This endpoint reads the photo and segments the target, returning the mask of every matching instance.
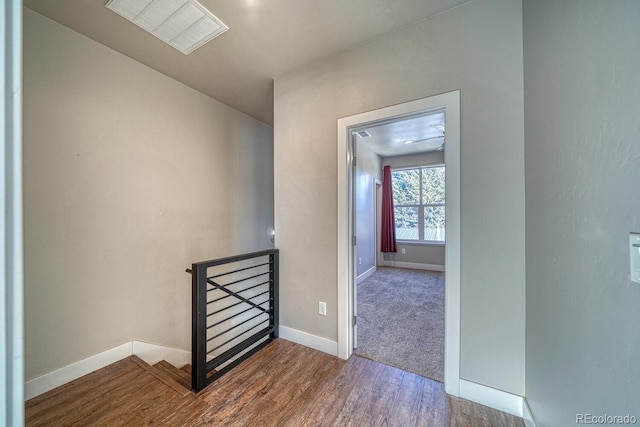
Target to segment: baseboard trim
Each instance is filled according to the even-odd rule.
[[[528,427],[536,427],[535,419],[534,418],[526,398],[523,398],[523,413],[522,417],[524,421],[525,426]]]
[[[25,401],[30,399],[74,380],[132,355],[132,342],[128,342],[124,344],[64,367],[26,382],[25,385]]]
[[[180,368],[185,365],[191,363],[191,352],[150,343],[134,340],[132,343],[132,354],[137,356],[148,364],[153,365],[163,360],[164,360],[176,367]]]
[[[416,269],[420,270],[437,271],[442,272],[445,270],[444,265],[429,264],[419,263],[405,262],[389,260],[385,260],[383,263],[384,266],[403,268]]]
[[[372,267],[360,275],[356,277],[356,283],[359,284],[366,279],[372,275],[377,271],[377,267],[375,266]]]
[[[152,365],[163,359],[177,367],[181,367],[190,362],[192,353],[186,351],[134,340],[56,370],[31,380],[25,383],[25,401],[30,399],[107,366],[132,355],[138,356],[148,364]]]
[[[279,337],[314,349],[326,353],[336,356],[338,355],[338,342],[321,337],[302,331],[280,325],[279,328]]]
[[[462,379],[460,379],[460,397],[519,417],[523,417],[523,411],[524,401],[523,397],[490,387]]]

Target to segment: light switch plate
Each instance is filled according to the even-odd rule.
[[[629,233],[629,242],[630,264],[630,281],[640,284],[640,233]]]

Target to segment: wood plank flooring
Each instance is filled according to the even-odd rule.
[[[468,401],[447,396],[441,384],[408,372],[359,357],[346,361],[279,338],[198,394],[187,392],[177,383],[171,384],[172,377],[184,384],[184,377],[163,363],[152,367],[133,356],[116,363],[30,400],[26,404],[26,425],[31,426],[92,426],[139,426],[146,425],[191,426],[474,426],[498,427],[503,426],[524,426],[521,419]]]

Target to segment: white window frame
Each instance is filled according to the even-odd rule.
[[[432,204],[434,203],[427,204],[423,203],[423,181],[422,179],[423,169],[432,168],[445,168],[445,164],[437,163],[439,164],[431,164],[427,165],[392,168],[392,177],[394,172],[413,170],[418,170],[419,174],[419,204],[394,204],[394,215],[395,213],[395,208],[418,208],[418,239],[396,239],[403,244],[425,245],[440,246],[445,245],[446,239],[446,233],[444,240],[426,240],[424,237],[424,216],[425,208],[430,207],[445,207],[445,222],[446,220],[446,199],[444,203]]]

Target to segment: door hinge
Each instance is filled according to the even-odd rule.
[[[357,239],[355,235],[353,235],[352,238],[352,246],[356,246],[356,243]]]
[[[353,318],[353,326],[356,326],[357,324],[357,316],[354,315]]]
[[[352,164],[355,168],[357,161],[356,163],[356,158],[355,155],[352,159]]]

